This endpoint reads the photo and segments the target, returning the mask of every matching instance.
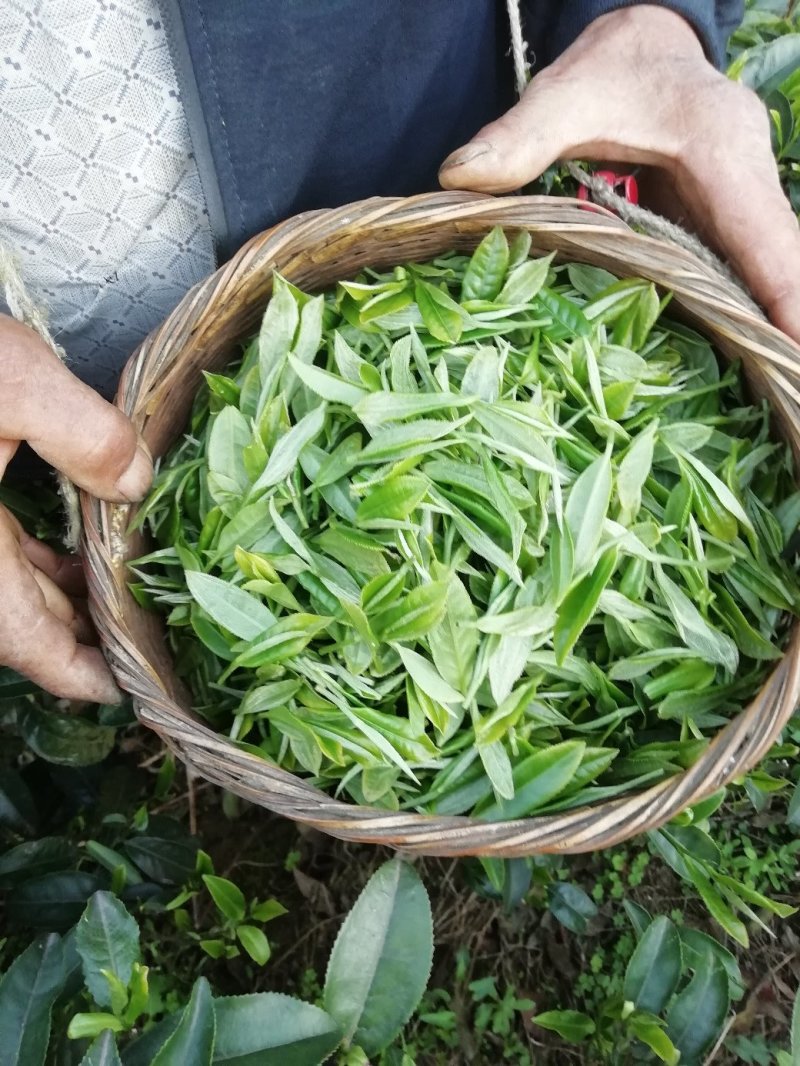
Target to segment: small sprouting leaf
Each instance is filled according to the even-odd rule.
[[[255,926],[244,924],[237,926],[236,934],[247,954],[258,964],[264,966],[269,959],[271,952],[269,942],[262,930]]]
[[[448,579],[445,612],[440,622],[428,633],[427,638],[434,664],[439,674],[457,692],[466,692],[472,673],[478,646],[478,635],[474,625],[477,613],[470,597],[461,581],[455,574]]]
[[[341,1025],[346,1043],[355,1042],[370,1055],[376,1055],[388,1045],[415,1009],[426,987],[432,963],[433,933],[430,904],[422,882],[411,866],[399,859],[385,864],[373,875],[346,918],[330,956],[324,991],[324,1007]]]
[[[230,880],[214,875],[205,874],[202,879],[220,912],[227,918],[234,922],[239,922],[244,918],[246,911],[246,902],[242,891]]]
[[[551,289],[543,288],[538,293],[536,298],[538,306],[548,314],[552,316],[553,320],[560,325],[567,334],[579,337],[587,336],[591,333],[592,327],[581,308],[573,301]]]
[[[511,762],[508,754],[500,739],[491,743],[478,745],[478,751],[482,764],[491,783],[495,795],[499,801],[506,800],[513,800],[514,794],[514,788]]]
[[[379,426],[387,422],[399,421],[406,418],[415,418],[438,410],[468,406],[474,402],[474,398],[451,392],[432,391],[421,393],[374,392],[367,395],[353,407],[353,412],[367,427]]]
[[[552,1031],[556,1032],[566,1040],[572,1043],[581,1043],[595,1032],[595,1023],[587,1014],[573,1010],[552,1010],[531,1016],[530,1020],[535,1024]]]
[[[625,973],[623,993],[625,999],[634,1003],[638,1009],[658,1015],[663,1009],[679,984],[682,968],[681,944],[678,929],[667,917],[662,915],[654,919],[648,926],[641,937],[629,962]]]

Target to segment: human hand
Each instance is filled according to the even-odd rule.
[[[503,116],[479,131],[470,143],[448,157],[439,172],[442,187],[498,193],[513,190],[536,178],[556,160],[573,158],[640,164],[654,168],[657,208],[683,219],[738,272],[774,323],[800,342],[800,229],[781,187],[771,149],[768,113],[752,91],[727,79],[708,63],[693,28],[680,16],[658,5],[638,4],[609,13],[594,21],[562,56],[533,79],[519,103]]]
[[[0,315],[0,480],[21,441],[26,439],[36,452],[81,487],[102,499],[134,502],[145,494],[152,477],[152,461],[127,418],[72,375],[34,332],[8,316]],[[0,616],[0,663],[14,668],[57,696],[106,703],[119,702],[120,694],[99,648],[90,646],[92,629],[85,606],[85,585],[79,559],[60,555],[27,534],[7,509],[0,507],[0,588],[4,594]]]

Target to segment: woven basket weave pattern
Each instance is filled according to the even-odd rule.
[[[320,291],[368,266],[384,268],[410,260],[424,261],[453,248],[469,252],[494,225],[531,232],[534,252],[557,252],[557,259],[598,265],[620,276],[644,277],[674,292],[673,308],[710,338],[726,358],[742,360],[751,393],[770,400],[778,431],[792,448],[800,470],[800,348],[741,302],[734,287],[687,251],[634,232],[612,215],[562,198],[534,197],[487,198],[470,194],[440,193],[403,200],[371,199],[339,209],[300,215],[251,240],[230,262],[191,291],[161,327],[147,338],[124,371],[116,403],[131,416],[156,457],[162,455],[182,432],[203,370],[219,371],[237,355],[237,345],[255,331],[269,297],[274,269],[305,290]],[[518,856],[542,852],[580,852],[606,847],[665,822],[753,766],[766,753],[793,712],[800,693],[800,625],[795,623],[784,655],[753,702],[721,731],[693,767],[644,791],[588,808],[504,822],[394,812],[345,804],[215,734],[192,714],[187,696],[174,675],[160,618],[140,608],[128,591],[126,562],[147,550],[141,534],[127,535],[132,508],[106,504],[84,494],[85,553],[92,613],[118,683],[133,695],[137,716],[201,775],[250,801],[344,839],[385,844],[420,854]]]

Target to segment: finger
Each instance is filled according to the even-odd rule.
[[[65,555],[57,553],[46,544],[27,534],[23,530],[20,540],[20,546],[27,559],[39,570],[45,574],[61,589],[69,596],[86,597],[86,581],[81,559],[75,555]]]
[[[733,86],[738,123],[733,133],[729,123],[722,123],[723,134],[705,142],[701,151],[688,146],[676,178],[680,195],[684,202],[695,204],[708,239],[731,263],[773,322],[800,343],[800,227],[790,205],[782,190],[771,150],[768,121],[765,109],[750,92]]]
[[[28,534],[18,519],[8,509],[2,508],[2,521],[12,532],[27,560],[51,579],[68,595],[85,598],[86,594],[86,581],[80,557],[72,554],[68,555],[59,554],[43,542]]]
[[[0,586],[3,590],[3,610],[0,614],[0,661],[22,673],[51,693],[63,698],[88,700],[101,703],[118,703],[120,694],[100,650],[79,644],[69,625],[50,611],[47,605],[47,596],[63,595],[52,582],[45,591],[31,572],[30,567],[8,525],[0,523]],[[59,600],[59,611],[64,610]]]
[[[137,501],[146,493],[152,477],[152,464],[146,449],[127,417],[70,373],[43,341],[31,330],[7,316],[0,316],[0,439],[27,440],[37,453],[81,487],[106,500]]]
[[[16,453],[19,445],[19,441],[13,440],[0,439],[0,479],[2,479],[9,464]]]

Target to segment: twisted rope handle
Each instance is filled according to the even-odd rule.
[[[595,202],[615,213],[632,227],[637,227],[649,236],[665,240],[691,252],[704,263],[723,276],[734,289],[739,300],[752,312],[761,315],[761,310],[733,271],[697,237],[661,215],[635,204],[618,195],[605,180],[588,172],[575,162],[568,160],[565,164],[568,171],[575,180],[590,191]],[[527,55],[527,45],[523,36],[520,0],[506,0],[510,29],[517,94],[521,97],[530,81],[530,66]]]
[[[2,285],[5,301],[13,317],[35,331],[62,362],[66,362],[65,352],[53,337],[49,329],[46,313],[31,297],[23,281],[17,259],[6,246],[0,243],[0,285]],[[81,526],[79,498],[76,487],[63,473],[57,473],[59,491],[65,509],[66,527],[63,540],[67,548],[74,551],[80,542]]]

